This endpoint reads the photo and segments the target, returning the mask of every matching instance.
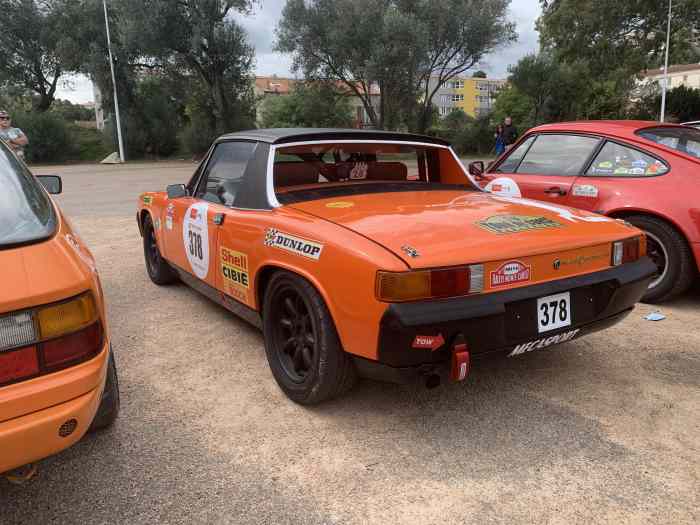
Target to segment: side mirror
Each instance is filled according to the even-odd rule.
[[[51,175],[37,175],[36,177],[38,181],[42,184],[48,193],[53,195],[57,195],[62,193],[62,180],[59,176]]]
[[[186,188],[184,184],[175,184],[167,186],[167,194],[169,199],[174,199],[181,198],[187,196],[187,192]]]
[[[469,173],[478,181],[484,180],[483,174],[485,170],[484,161],[474,161],[469,164],[468,169]]]

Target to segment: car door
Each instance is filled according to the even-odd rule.
[[[578,208],[601,213],[606,213],[610,202],[617,201],[626,189],[632,194],[636,194],[635,186],[651,191],[659,181],[651,179],[669,172],[669,166],[659,158],[637,147],[608,139],[599,150],[583,175],[576,179],[571,190],[570,205]]]
[[[561,204],[569,204],[572,186],[575,180],[589,164],[590,160],[600,143],[600,137],[565,133],[539,133],[526,138],[508,156],[485,175],[484,188],[496,194],[512,197],[521,197]]]

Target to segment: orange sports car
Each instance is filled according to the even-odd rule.
[[[515,356],[559,344],[614,324],[629,314],[646,289],[656,268],[647,256],[644,234],[628,223],[565,207],[486,194],[473,183],[448,143],[424,136],[371,131],[286,129],[234,133],[218,138],[188,184],[168,186],[167,192],[144,193],[138,201],[137,222],[143,237],[146,266],[150,278],[159,285],[181,280],[263,330],[267,357],[273,374],[283,391],[295,402],[313,404],[347,391],[357,376],[402,382],[423,376],[428,386],[436,386],[443,379],[464,380],[474,359],[500,354]]]
[[[114,421],[119,409],[119,396],[116,371],[107,329],[102,292],[93,257],[48,194],[61,192],[61,178],[49,176],[35,178],[0,140],[0,264],[2,284],[0,291],[0,474],[54,454],[76,443],[88,430],[106,427]]]

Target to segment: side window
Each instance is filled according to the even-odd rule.
[[[619,176],[623,177],[627,176],[632,177],[661,175],[667,173],[669,168],[662,162],[653,157],[635,149],[612,142],[607,142],[595,159],[586,173],[589,176]]]
[[[247,166],[253,155],[257,144],[253,142],[224,142],[217,145],[210,159],[198,188],[196,197],[215,203],[227,206],[233,206]]]
[[[527,153],[517,170],[517,174],[527,174],[573,176],[578,176],[599,142],[599,139],[585,136],[571,135],[541,134]]]
[[[514,173],[523,157],[536,138],[534,135],[527,139],[514,150],[510,154],[499,166],[496,171],[500,173]]]

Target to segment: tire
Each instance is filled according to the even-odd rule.
[[[152,220],[150,214],[146,214],[143,220],[143,239],[144,255],[147,272],[152,282],[158,285],[166,285],[177,281],[178,277],[174,271],[162,257],[157,244]]]
[[[682,234],[667,222],[653,217],[637,215],[626,217],[626,220],[643,231],[647,234],[647,252],[651,259],[656,263],[659,271],[641,301],[648,303],[659,303],[670,300],[686,291],[693,282],[695,275],[694,259],[689,246]]]
[[[290,399],[299,404],[308,405],[317,404],[348,392],[355,384],[357,375],[351,357],[343,350],[330,313],[322,297],[309,282],[297,275],[283,271],[273,274],[265,292],[263,308],[263,328],[267,358],[273,375],[279,386]]]
[[[118,378],[115,362],[114,355],[110,347],[110,353],[108,363],[107,376],[99,407],[90,427],[88,432],[93,432],[107,428],[111,426],[117,418],[120,410],[120,400]]]

